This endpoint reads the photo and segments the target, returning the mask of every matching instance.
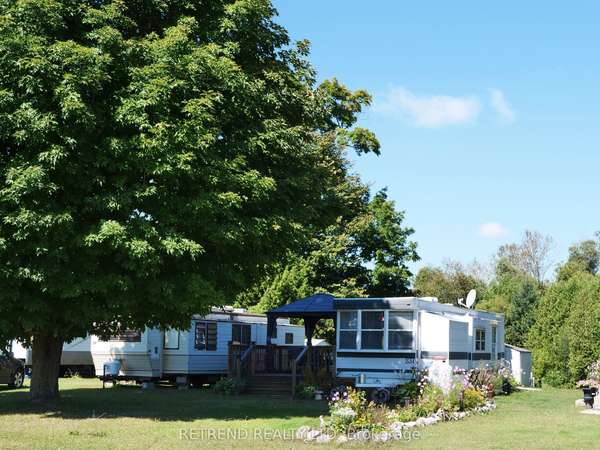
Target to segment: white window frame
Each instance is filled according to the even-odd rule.
[[[388,318],[386,310],[366,309],[364,310],[360,310],[359,330],[360,336],[360,350],[369,351],[386,351],[387,347],[387,318]],[[362,313],[383,313],[383,328],[374,328],[362,329]],[[362,332],[382,332],[382,344],[381,348],[362,348]]]
[[[338,326],[337,333],[337,346],[339,350],[350,351],[358,351],[360,348],[360,310],[344,310],[338,312],[337,322]],[[351,332],[356,332],[355,343],[355,348],[342,348],[340,336],[342,331]],[[341,317],[342,313],[355,313],[357,316],[357,323],[356,328],[341,328]]]
[[[180,348],[180,338],[181,338],[179,330],[167,330],[164,332],[163,341],[163,349],[166,350],[179,350]],[[167,338],[170,336],[175,337],[176,341],[176,346],[172,343],[170,339]]]
[[[415,309],[395,309],[391,310],[371,309],[354,309],[350,310],[338,310],[336,329],[337,350],[345,352],[354,352],[358,353],[365,352],[374,353],[396,352],[400,353],[405,352],[414,352],[417,344],[417,337],[416,333],[417,327],[417,314]],[[412,313],[412,344],[411,348],[401,349],[388,349],[389,343],[389,311],[394,312],[401,312]],[[363,331],[383,331],[383,349],[368,349],[362,348],[361,333],[362,335],[362,312],[384,312],[384,325],[383,329],[366,329]],[[356,332],[356,348],[342,348],[340,345],[340,336],[342,331],[352,331]],[[354,329],[341,328],[341,313],[357,313],[357,327]],[[391,331],[397,330],[396,328]]]
[[[487,336],[486,329],[482,327],[477,327],[476,329],[475,327],[474,338],[474,351],[482,353],[486,351],[486,344]],[[483,341],[477,337],[479,331],[483,333]],[[483,348],[481,349],[478,348],[478,343],[480,343],[483,342]]]
[[[415,314],[414,310],[390,310],[386,312],[385,322],[386,334],[385,336],[386,344],[385,348],[389,351],[400,352],[405,351],[409,351],[414,350],[415,344]],[[408,348],[401,348],[389,349],[389,332],[410,332],[412,336],[412,345]],[[398,328],[389,328],[389,319],[390,313],[407,313],[412,315],[411,321],[411,329],[407,330]]]

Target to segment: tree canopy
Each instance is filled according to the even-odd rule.
[[[353,208],[346,210],[347,214],[313,238],[304,251],[290,256],[289,263],[275,267],[272,273],[261,284],[242,296],[241,303],[247,305],[257,303],[255,310],[265,311],[316,292],[328,292],[337,296],[401,296],[409,293],[411,273],[408,268],[407,263],[418,260],[415,243],[409,240],[414,230],[403,225],[404,213],[395,210],[395,203],[389,200],[385,191],[380,191],[371,198],[364,189],[357,189],[352,199]]]
[[[208,1],[39,1],[7,0],[0,2],[0,288],[0,328],[9,338],[32,339],[35,369],[31,395],[43,398],[57,394],[56,375],[62,341],[91,332],[106,335],[122,327],[184,326],[190,315],[224,302],[256,281],[266,268],[296,249],[301,249],[316,232],[334,224],[346,205],[343,197],[349,176],[345,149],[350,146],[358,152],[379,152],[379,144],[371,131],[354,126],[358,114],[372,100],[365,91],[352,92],[335,79],[317,83],[315,72],[308,61],[308,42],[291,43],[286,31],[274,22],[275,11],[268,0]],[[374,276],[381,287],[390,285],[387,271]]]
[[[459,299],[464,298],[471,289],[476,289],[480,298],[484,294],[486,287],[486,283],[478,274],[474,273],[459,262],[449,260],[441,267],[436,267],[426,266],[420,269],[415,278],[413,285],[414,293],[419,296],[430,296],[437,297],[440,302],[456,304]]]
[[[529,335],[528,344],[533,352],[534,372],[537,379],[555,386],[572,385],[580,379],[584,378],[587,366],[594,361],[600,359],[600,352],[597,343],[600,338],[600,304],[597,299],[600,294],[600,277],[581,272],[565,280],[559,281],[550,286],[541,300],[537,311],[535,323]]]

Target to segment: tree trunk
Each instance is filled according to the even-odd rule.
[[[59,399],[58,381],[60,370],[60,362],[62,354],[63,339],[52,336],[40,335],[33,336],[32,355],[32,377],[30,391],[31,401],[38,403],[44,403]]]

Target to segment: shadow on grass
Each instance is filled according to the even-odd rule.
[[[145,390],[133,385],[120,385],[104,389],[85,387],[66,388],[61,390],[61,398],[56,403],[47,405],[37,405],[30,402],[28,389],[13,390],[0,386],[0,417],[7,415],[40,415],[50,418],[75,419],[148,418],[161,421],[192,421],[206,419],[229,420],[276,419],[289,419],[295,417],[316,417],[327,412],[326,402],[299,401],[284,397],[280,398],[250,395],[228,396],[216,394],[207,389],[178,390],[170,387],[161,387]]]

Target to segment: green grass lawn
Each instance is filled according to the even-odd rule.
[[[326,414],[327,406],[324,402],[301,401],[253,396],[225,397],[203,390],[178,391],[169,387],[143,391],[135,386],[120,386],[103,390],[98,380],[69,379],[61,381],[62,399],[55,407],[44,409],[29,404],[27,390],[13,391],[0,386],[0,449],[34,448],[45,449],[98,449],[261,448],[297,448],[301,443],[277,438],[290,438],[291,431],[303,425],[318,426],[320,414]],[[376,447],[455,448],[600,448],[600,416],[581,415],[573,403],[580,395],[579,391],[549,390],[534,392],[524,392],[498,399],[498,409],[485,416],[470,417],[462,421],[441,424],[419,429],[422,438],[409,443],[379,444]],[[244,439],[223,439],[227,435]],[[212,439],[207,430],[215,430]],[[324,448],[306,444],[301,446]],[[351,448],[360,448],[356,443]]]

